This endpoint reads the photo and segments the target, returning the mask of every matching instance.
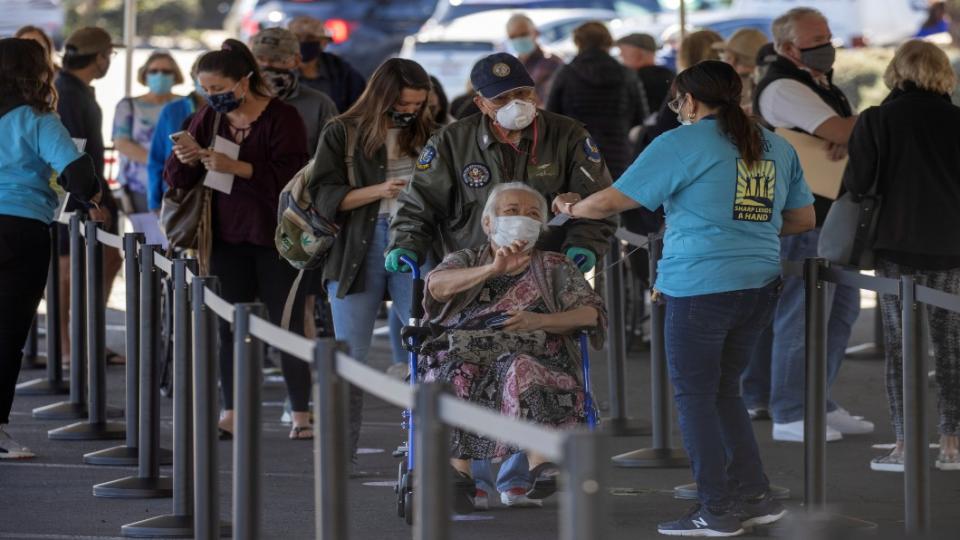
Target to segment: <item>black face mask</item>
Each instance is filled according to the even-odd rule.
[[[387,114],[389,115],[396,127],[405,128],[412,124],[415,119],[416,119],[417,113],[402,113],[391,109]]]
[[[321,43],[317,41],[309,41],[300,43],[300,49],[303,62],[310,62],[319,57],[320,53],[322,50]]]
[[[822,45],[803,49],[799,49],[801,62],[806,66],[811,69],[821,73],[828,73],[832,68],[836,58],[836,50],[830,41]]]

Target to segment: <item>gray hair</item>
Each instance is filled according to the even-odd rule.
[[[528,24],[531,29],[537,30],[537,27],[533,21],[530,17],[523,13],[518,12],[512,15],[508,20],[506,24],[506,28],[508,29],[515,25],[519,23],[524,23]]]
[[[823,13],[815,8],[805,7],[798,7],[790,10],[775,19],[772,24],[771,31],[773,37],[775,48],[778,53],[782,51],[782,46],[787,43],[792,43],[797,39],[796,30],[797,22],[802,19],[809,16],[815,16],[825,21],[827,20]]]
[[[523,191],[534,195],[538,202],[541,213],[541,221],[545,223],[548,215],[547,211],[548,207],[545,197],[539,192],[523,182],[508,182],[496,185],[489,194],[483,210],[482,217],[488,218],[492,221],[496,216],[496,208],[497,202],[502,194],[509,191]]]

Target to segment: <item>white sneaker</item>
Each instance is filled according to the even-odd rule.
[[[487,492],[481,489],[477,489],[474,496],[473,501],[474,511],[485,511],[489,510],[489,496]]]
[[[522,488],[515,488],[500,494],[501,502],[504,506],[518,508],[527,508],[542,507],[542,500],[529,499],[526,494],[526,490]]]
[[[774,423],[772,435],[773,440],[783,442],[795,442],[802,443],[804,440],[804,420],[787,423]],[[826,441],[829,442],[839,441],[843,438],[843,434],[839,431],[833,428],[828,425],[826,429]]]
[[[865,420],[861,417],[852,416],[849,412],[842,408],[839,408],[834,411],[827,414],[827,425],[845,435],[860,435],[872,433],[874,430],[874,425],[872,422]]]
[[[35,454],[30,451],[30,449],[22,445],[15,440],[5,431],[4,426],[0,425],[0,459],[27,459],[35,457]]]

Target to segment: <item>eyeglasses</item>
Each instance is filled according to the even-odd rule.
[[[160,69],[156,68],[154,69],[150,69],[145,73],[150,74],[157,74],[172,75],[175,73],[171,70],[167,69]]]
[[[685,94],[680,94],[673,99],[668,103],[668,107],[671,111],[678,114],[684,102]]]

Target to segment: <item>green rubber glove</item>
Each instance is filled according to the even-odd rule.
[[[566,255],[571,261],[575,261],[577,256],[581,256],[585,257],[585,260],[581,262],[578,266],[581,272],[585,273],[593,269],[596,263],[596,255],[588,249],[576,247],[571,247],[566,250]]]
[[[400,257],[402,256],[406,256],[419,263],[418,256],[408,249],[400,248],[395,248],[388,253],[385,260],[385,269],[392,273],[406,273],[411,272],[411,268],[406,264],[401,262]]]

